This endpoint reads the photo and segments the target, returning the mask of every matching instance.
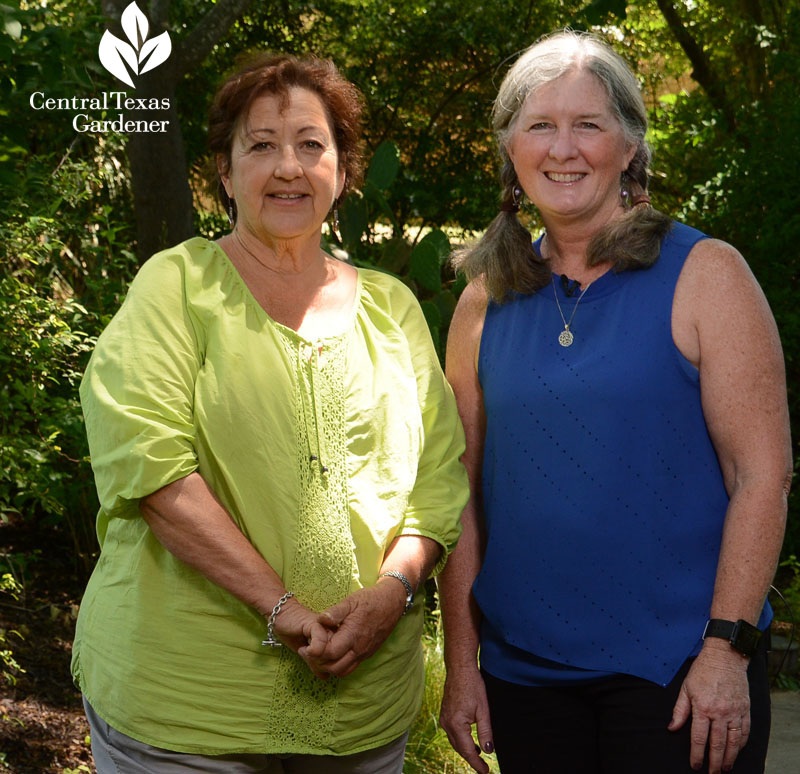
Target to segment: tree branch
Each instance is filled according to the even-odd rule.
[[[169,21],[169,13],[171,0],[151,0],[149,17],[151,24],[163,30],[167,29]]]
[[[103,15],[107,18],[119,23],[121,18],[122,13],[127,5],[129,4],[130,0],[102,0],[101,5]]]
[[[735,128],[735,113],[725,95],[722,83],[712,70],[710,62],[704,51],[692,35],[680,17],[673,3],[668,0],[655,0],[674,36],[688,57],[693,68],[692,76],[704,90],[713,106],[722,113],[731,131]]]
[[[740,0],[741,11],[746,20],[749,34],[741,47],[742,51],[742,57],[749,67],[746,74],[752,95],[757,99],[769,96],[768,81],[768,62],[765,49],[760,46],[756,39],[756,33],[758,28],[765,26],[765,22],[761,4],[756,0]]]
[[[431,131],[446,107],[451,102],[465,90],[470,84],[480,80],[488,73],[495,69],[499,64],[495,62],[480,70],[474,71],[471,75],[451,89],[440,102],[432,112],[426,127],[426,131]]]
[[[184,75],[199,66],[220,39],[234,23],[248,8],[254,0],[220,0],[200,21],[180,45],[180,76]]]

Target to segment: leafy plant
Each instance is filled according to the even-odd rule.
[[[800,560],[795,554],[791,554],[780,563],[776,579],[776,585],[780,590],[782,598],[785,603],[785,607],[780,604],[775,606],[775,615],[778,620],[793,622],[796,626],[800,626]]]
[[[396,181],[402,166],[399,149],[393,142],[387,141],[378,146],[370,162],[362,192],[351,195],[339,211],[340,224],[338,233],[332,228],[327,236],[328,248],[346,257],[358,266],[386,271],[402,279],[417,295],[439,355],[443,356],[447,329],[463,284],[448,273],[447,260],[451,252],[450,240],[442,229],[418,228],[408,234],[404,231],[387,195]]]
[[[14,277],[5,277],[0,280],[0,326],[4,331],[0,357],[0,515],[6,521],[12,516],[65,524],[73,538],[76,558],[87,557],[84,488],[89,486],[87,459],[80,409],[75,392],[84,356],[91,347],[92,339],[81,329],[87,313],[80,305],[70,299],[59,301],[44,296],[37,288]]]
[[[0,683],[9,686],[15,685],[18,674],[25,671],[16,660],[10,647],[9,636],[13,635],[21,639],[22,635],[16,630],[7,631],[0,629]],[[7,595],[18,601],[21,590],[19,585],[10,573],[4,573],[0,578],[0,595]]]
[[[0,325],[4,333],[0,346],[0,519],[22,519],[34,527],[64,532],[72,542],[72,564],[81,575],[88,571],[96,551],[93,523],[95,504],[77,387],[94,339],[108,317],[118,307],[135,263],[123,241],[127,228],[120,225],[113,202],[123,204],[118,215],[125,217],[124,196],[119,185],[119,168],[106,158],[88,160],[42,155],[17,166],[16,197],[0,202]]]

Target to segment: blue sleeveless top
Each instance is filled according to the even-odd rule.
[[[572,321],[573,345],[562,348],[557,337],[564,328],[551,286],[487,307],[478,366],[487,420],[483,462],[482,496],[488,536],[486,554],[473,590],[484,617],[481,635],[481,663],[492,675],[513,682],[532,685],[625,673],[666,686],[689,656],[697,654],[710,608],[728,498],[701,408],[698,371],[675,347],[670,326],[675,285],[689,251],[705,234],[677,223],[664,241],[659,259],[651,269],[607,273],[594,282],[583,297]],[[567,321],[579,296],[567,297],[559,281],[554,286]],[[768,625],[770,608],[765,604],[759,627]]]

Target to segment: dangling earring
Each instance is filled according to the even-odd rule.
[[[231,229],[235,226],[236,214],[233,199],[229,198],[227,211],[227,215],[229,222],[229,226]]]
[[[620,197],[622,205],[626,209],[630,209],[631,205],[631,197],[629,187],[629,176],[627,172],[622,172],[620,184]]]
[[[515,213],[519,212],[523,196],[523,191],[519,185],[515,185],[512,190],[512,196],[511,201],[506,200],[501,204],[500,211],[505,212]]]
[[[339,220],[338,209],[339,197],[337,197],[333,203],[331,212],[329,213],[331,216],[331,231],[334,236],[341,242],[341,237],[339,233]]]

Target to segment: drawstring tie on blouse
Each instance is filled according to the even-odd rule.
[[[319,341],[311,344],[311,355],[306,360],[304,353],[308,345],[301,343],[298,348],[298,373],[306,372],[306,363],[310,364],[307,371],[311,393],[310,406],[306,390],[302,391],[304,421],[308,429],[309,457],[312,462],[317,462],[321,475],[325,475],[330,471],[325,463],[328,459],[323,421],[322,404],[319,386],[320,376],[320,350],[322,345]]]

